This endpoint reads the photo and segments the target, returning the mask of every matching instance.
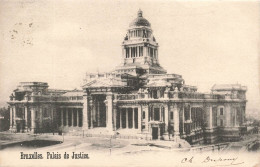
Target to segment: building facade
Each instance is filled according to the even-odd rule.
[[[60,90],[48,89],[48,84],[40,82],[21,82],[19,86],[15,89],[10,97],[9,105],[10,111],[10,131],[35,133],[36,132],[51,132],[58,131],[79,133],[84,130],[85,133],[94,134],[134,135],[143,138],[167,140],[184,139],[191,143],[213,143],[223,141],[229,141],[238,140],[244,127],[246,104],[246,87],[239,84],[223,85],[214,85],[208,94],[197,92],[197,87],[187,85],[181,75],[175,74],[169,74],[159,63],[158,44],[154,36],[149,21],[144,18],[141,10],[139,10],[137,18],[130,23],[127,33],[122,43],[122,52],[120,65],[110,72],[100,73],[87,73],[84,80],[84,84],[81,90]]]

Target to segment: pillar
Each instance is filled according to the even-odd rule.
[[[132,128],[134,129],[135,124],[134,117],[135,108],[132,108]]]
[[[27,106],[25,106],[24,110],[25,108],[24,112],[25,111],[24,115],[25,113],[25,129],[27,132],[28,125],[28,121],[27,123],[28,119],[27,113],[28,115],[27,111],[28,113]]]
[[[101,102],[97,101],[97,113],[96,111],[97,117],[97,126],[100,126],[100,103]]]
[[[165,104],[164,106],[165,110],[165,114],[164,112],[165,118],[165,133],[168,134],[169,118],[169,115],[168,104]]]
[[[185,128],[185,105],[183,105],[182,111],[183,109],[182,116],[182,120],[183,126],[182,124],[183,128],[182,130],[183,132],[183,137],[187,136],[186,135]]]
[[[128,108],[126,108],[126,128],[128,129],[129,128],[128,125]]]
[[[60,109],[61,115],[61,125],[62,127],[64,122],[63,117],[63,109]]]
[[[139,46],[137,46],[137,56],[135,57],[140,57],[139,48]]]
[[[120,107],[119,111],[120,115],[120,130],[122,127],[122,109]]]
[[[107,99],[107,110],[108,108],[107,115],[107,126],[106,126],[108,130],[111,130],[111,132],[113,127],[112,123],[112,119],[113,105],[113,95],[111,94],[107,94],[106,101]]]
[[[148,125],[149,114],[148,105],[145,105],[144,104],[143,109],[142,113],[144,110],[145,114],[145,131],[149,131],[148,130],[149,123]]]
[[[77,107],[76,112],[77,118],[77,122],[76,126],[79,127],[79,113],[80,111]]]
[[[14,106],[13,109],[13,127],[16,128],[16,106]]]
[[[68,117],[68,108],[65,109],[66,115],[66,126],[68,127],[69,126]]]
[[[33,134],[35,131],[36,126],[35,125],[35,108],[31,108],[31,130]]]
[[[82,120],[83,118],[82,123],[83,129],[88,129],[88,102],[89,104],[88,99],[88,95],[85,93],[83,96],[83,111],[82,116],[83,114]],[[78,122],[79,118],[79,112],[77,115],[77,123],[79,126],[79,120]]]
[[[113,106],[113,129],[116,130],[116,124],[117,126],[116,122],[117,123],[116,119],[117,117],[116,118],[117,110],[116,106]]]
[[[226,116],[225,124],[228,128],[231,124],[231,120],[232,121],[230,118],[231,112],[231,108],[230,104],[226,104],[224,110],[223,108],[224,112],[223,110],[224,113],[222,114]],[[235,123],[234,125],[236,125]]]
[[[9,130],[11,130],[13,125],[13,113],[12,115],[13,111],[13,109],[14,108],[10,107],[10,126]]]
[[[72,108],[72,112],[71,123],[72,128],[74,125],[74,108]]]
[[[160,105],[159,110],[159,119],[160,117],[159,121],[162,121],[162,109]]]
[[[179,113],[177,104],[175,102],[173,110],[174,114],[174,136],[177,136],[175,137],[179,136]]]
[[[54,108],[55,107],[51,106],[51,121],[52,131],[55,126],[55,128],[57,127],[54,125],[57,125],[53,123],[57,121],[54,121]],[[56,113],[56,112],[55,111],[55,113]],[[56,120],[56,117],[55,118]]]
[[[39,127],[41,131],[42,129],[42,125],[43,117],[42,110],[42,106],[40,106],[39,109]]]
[[[213,125],[212,118],[212,106],[210,106],[209,109],[209,121],[208,119],[209,124],[209,128],[212,129]]]
[[[235,120],[234,124],[235,128],[237,125],[237,108],[234,108],[234,118],[235,116],[234,122]]]
[[[123,46],[122,48],[122,57],[123,59],[126,58],[126,54],[124,54],[125,52],[124,53],[125,48]]]
[[[132,57],[132,47],[129,47],[129,57]]]
[[[144,46],[143,49],[143,55],[144,57],[148,57],[148,55],[147,46]]]
[[[142,109],[141,105],[139,106],[138,107],[138,130],[141,134],[142,128]]]
[[[89,103],[90,107],[90,127],[93,128],[94,115],[95,109],[95,98],[93,97],[91,101],[90,99],[90,105]]]
[[[169,123],[169,113],[168,104],[165,104],[164,107],[164,117],[165,123],[164,121],[165,125],[164,129],[163,138],[165,140],[170,140],[169,135],[168,129]]]

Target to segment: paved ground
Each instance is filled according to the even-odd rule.
[[[95,137],[91,137],[73,136],[65,136],[46,134],[37,135],[20,133],[15,134],[9,133],[0,133],[0,145],[11,145],[14,143],[25,141],[34,140],[44,140],[59,141],[61,143],[48,146],[37,148],[37,152],[38,151],[58,151],[62,152],[67,151],[73,152],[74,151],[80,152],[81,151],[86,151],[89,153],[100,153],[109,155],[112,154],[132,154],[149,151],[168,151],[171,149],[178,149],[181,142],[182,147],[189,147],[189,144],[179,140],[180,144],[173,141],[159,141],[161,140],[154,141],[150,141],[135,139],[115,139]],[[36,149],[35,147],[27,147],[22,145],[17,147],[20,150]],[[13,150],[18,149],[15,147],[8,147],[3,150]]]
[[[5,133],[1,132],[0,135],[0,146],[11,144],[24,141],[37,140],[42,140],[59,141],[59,144],[41,147],[36,150],[39,151],[62,151],[60,152],[69,151],[78,151],[87,151],[90,153],[100,153],[109,155],[112,154],[138,154],[144,152],[159,151],[163,151],[178,150],[182,151],[183,148],[189,148],[190,146],[186,143],[180,140],[179,143],[172,141],[166,141],[154,140],[150,141],[135,139],[115,139],[96,137],[92,137],[72,136],[65,136],[46,134],[37,135],[31,134],[19,133],[15,134],[11,133]],[[223,152],[234,151],[246,151],[251,143],[259,139],[260,139],[260,134],[254,134],[252,135],[244,136],[242,140],[238,142],[231,143]],[[36,149],[35,147],[18,146],[19,150]],[[16,148],[12,147],[8,148],[8,147],[4,150],[15,150]],[[180,143],[182,148],[178,148]]]

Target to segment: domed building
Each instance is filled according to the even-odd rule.
[[[214,85],[210,93],[206,94],[197,92],[197,87],[187,85],[181,75],[175,74],[168,74],[166,70],[160,65],[159,60],[158,44],[152,30],[150,22],[143,17],[143,13],[140,9],[137,14],[137,18],[131,22],[122,43],[122,48],[121,63],[113,70],[109,72],[99,73],[87,73],[84,80],[84,84],[81,90],[58,90],[48,89],[48,83],[31,82],[27,83],[22,82],[12,94],[9,101],[10,111],[10,131],[35,133],[40,132],[64,132],[68,134],[81,134],[93,136],[108,136],[112,135],[121,138],[130,138],[156,140],[173,140],[182,139],[187,141],[192,144],[197,143],[213,143],[223,141],[233,141],[239,139],[244,127],[246,102],[246,92],[247,88],[238,84],[230,85]]]

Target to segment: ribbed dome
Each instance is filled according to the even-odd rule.
[[[142,13],[142,12],[140,9],[138,12],[138,17],[134,20],[131,22],[129,26],[131,27],[140,26],[145,26],[150,27],[151,25],[147,19],[143,18]]]

